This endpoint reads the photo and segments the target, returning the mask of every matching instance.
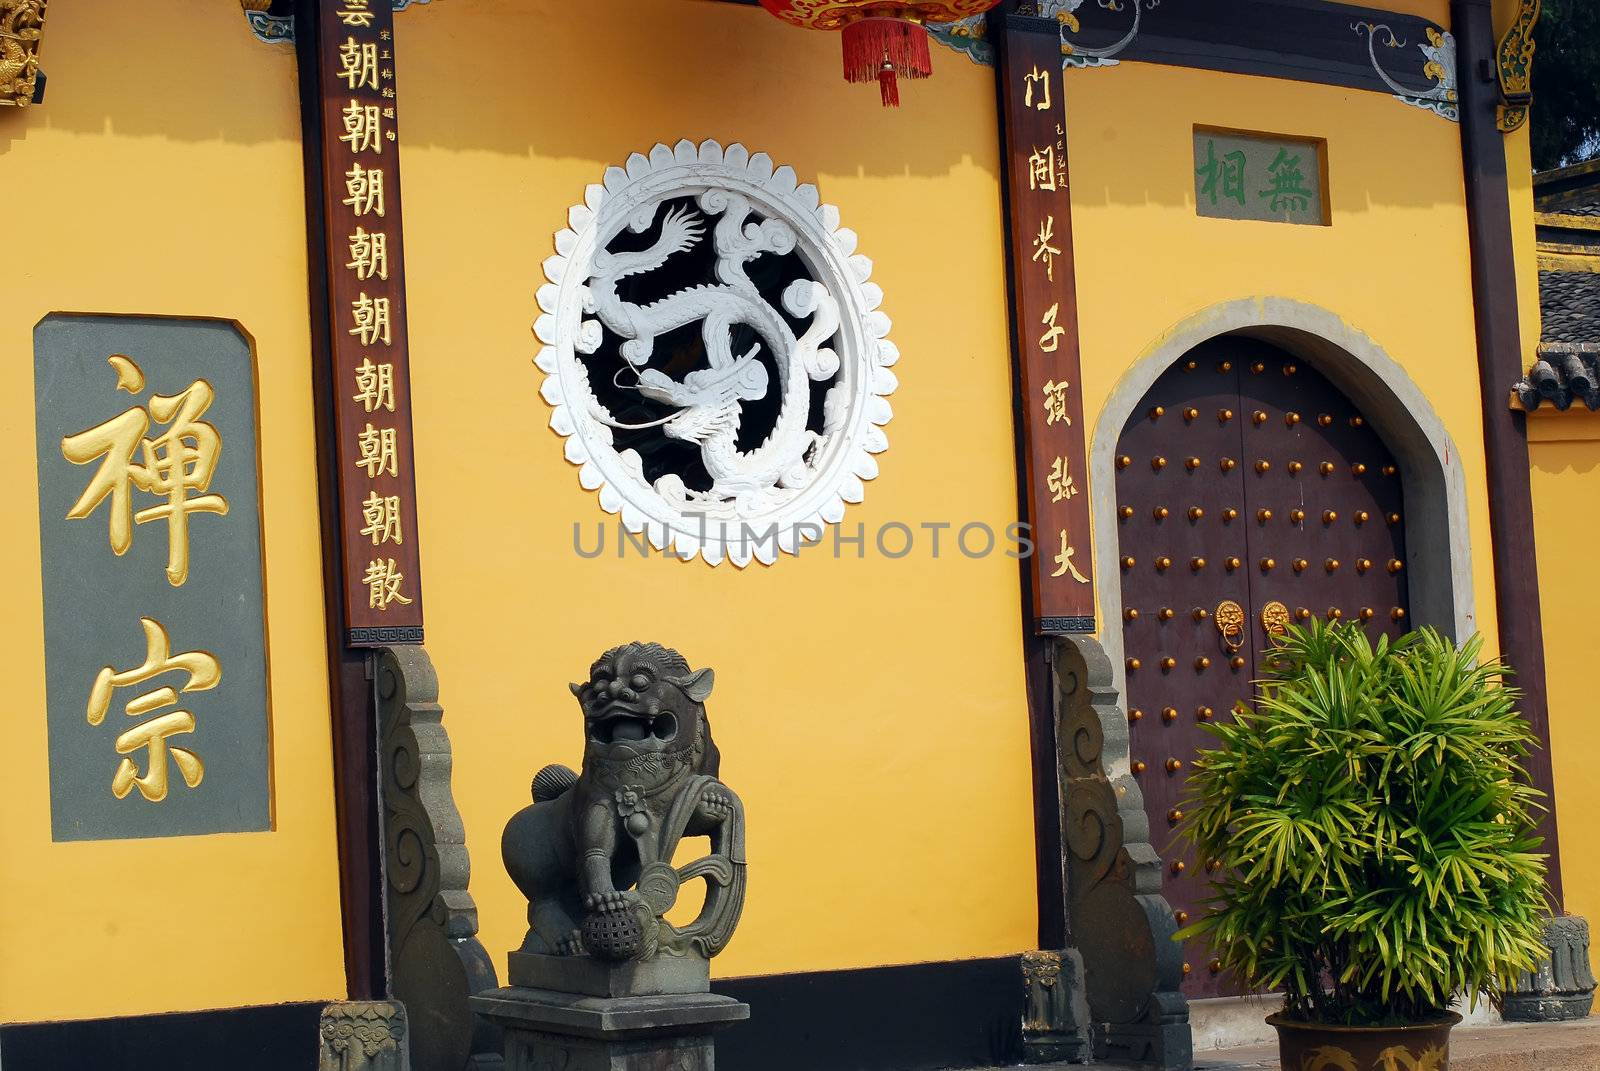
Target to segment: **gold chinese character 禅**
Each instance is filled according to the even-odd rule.
[[[144,684],[168,672],[185,672],[189,678],[179,689],[166,685],[146,691],[127,702],[124,713],[135,719],[179,702],[179,694],[215,688],[221,679],[221,668],[216,656],[201,651],[172,654],[168,633],[156,619],[140,618],[146,641],[146,654],[142,665],[121,672],[108,665],[100,670],[92,686],[86,710],[89,725],[102,725],[115,688]],[[168,757],[176,764],[185,783],[192,788],[202,783],[205,763],[193,751],[170,745],[169,737],[195,731],[195,716],[187,710],[174,710],[135,726],[119,735],[114,744],[117,753],[124,756],[113,776],[111,789],[115,798],[124,799],[135,786],[146,800],[157,803],[167,797],[169,784]],[[142,776],[130,755],[142,748],[147,751],[146,771]]]
[[[200,378],[176,395],[152,395],[146,408],[134,407],[99,425],[61,439],[62,456],[76,465],[101,459],[101,465],[67,515],[67,519],[88,519],[103,501],[110,499],[108,525],[111,549],[120,557],[132,544],[132,525],[166,519],[169,545],[166,573],[171,586],[182,586],[190,568],[189,514],[207,513],[226,516],[229,507],[224,495],[207,493],[219,459],[222,441],[216,427],[201,418],[214,400],[213,387]],[[144,374],[130,358],[119,354],[107,359],[119,376],[119,388],[136,394],[144,389]],[[164,498],[165,502],[132,512],[132,489]],[[167,428],[161,435],[149,439],[146,435],[152,421]]]

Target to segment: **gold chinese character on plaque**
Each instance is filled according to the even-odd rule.
[[[1071,427],[1072,420],[1067,411],[1067,395],[1070,385],[1067,381],[1057,382],[1051,379],[1043,385],[1042,390],[1047,426],[1062,422]]]
[[[362,504],[364,526],[359,534],[369,537],[373,546],[388,542],[403,543],[400,508],[400,498],[396,496],[381,496],[373,491]]]
[[[1066,334],[1066,329],[1056,323],[1059,312],[1059,301],[1052,304],[1041,319],[1041,323],[1046,329],[1039,339],[1039,344],[1044,353],[1055,353],[1059,347],[1060,338]]]
[[[1046,266],[1047,279],[1053,282],[1053,269],[1054,259],[1062,254],[1061,249],[1053,244],[1055,240],[1053,231],[1054,225],[1054,218],[1052,213],[1040,224],[1038,234],[1034,237],[1032,261],[1042,263]]]
[[[215,426],[201,419],[215,398],[212,386],[200,378],[176,395],[152,395],[147,407],[133,407],[107,421],[61,440],[62,455],[79,466],[100,459],[100,466],[66,517],[73,520],[88,518],[107,500],[109,540],[114,554],[124,555],[132,544],[133,525],[165,519],[168,532],[167,578],[172,586],[182,586],[190,568],[189,515],[198,514],[227,515],[229,505],[222,494],[207,493],[220,456],[222,440]],[[145,389],[145,374],[131,358],[117,353],[107,359],[119,379],[116,387],[136,396]],[[166,501],[133,512],[133,490],[160,497]],[[146,437],[152,421],[166,428],[158,437]]]
[[[357,467],[364,468],[370,480],[384,474],[397,476],[397,442],[395,429],[389,428],[377,429],[369,422],[357,438],[359,455],[355,463]]]
[[[393,412],[395,407],[394,394],[393,364],[389,361],[375,364],[367,357],[355,370],[357,393],[351,399],[361,404],[366,414],[380,408]]]
[[[1047,69],[1043,70],[1034,65],[1031,72],[1024,76],[1025,95],[1024,106],[1038,110],[1048,110],[1051,106],[1051,72]]]
[[[364,281],[375,277],[382,280],[388,280],[387,234],[383,232],[369,232],[359,226],[348,238],[350,260],[345,266],[353,271],[358,280]]]
[[[1069,544],[1069,536],[1067,530],[1061,529],[1059,535],[1061,551],[1053,557],[1058,567],[1051,575],[1051,579],[1070,574],[1073,580],[1081,584],[1088,584],[1089,580],[1078,569],[1072,560],[1076,554],[1076,548]]]
[[[89,725],[102,725],[115,689],[148,683],[165,674],[178,671],[187,675],[187,680],[177,689],[169,684],[149,689],[126,702],[125,714],[135,719],[179,703],[179,694],[213,689],[221,679],[221,665],[215,656],[203,651],[172,653],[168,633],[157,620],[141,617],[147,648],[143,664],[121,672],[110,666],[101,669],[93,682],[86,710]],[[167,797],[169,784],[168,765],[169,756],[190,789],[198,786],[204,777],[204,763],[194,751],[171,745],[169,737],[195,732],[196,722],[193,713],[180,708],[143,722],[120,734],[114,744],[116,753],[124,756],[113,775],[111,790],[114,797],[123,800],[135,786],[147,801],[159,802]],[[142,748],[146,750],[146,771],[141,776],[132,755]]]
[[[386,297],[373,298],[363,292],[351,302],[352,327],[346,333],[357,336],[363,346],[371,346],[378,342],[388,345],[391,341],[390,299]]]
[[[1041,148],[1035,147],[1029,158],[1029,182],[1030,190],[1041,190],[1055,192],[1060,188],[1055,149],[1053,145],[1047,145]]]
[[[376,168],[370,169],[364,168],[356,162],[345,174],[347,196],[341,203],[352,208],[353,213],[358,217],[373,214],[381,217],[385,216],[384,171]]]
[[[353,37],[347,37],[346,41],[339,47],[338,54],[341,68],[337,76],[346,82],[349,90],[368,89],[379,90],[378,63],[378,46],[376,42],[367,43],[359,42]]]
[[[381,611],[386,610],[391,603],[410,604],[413,600],[400,593],[404,575],[396,567],[395,559],[372,559],[361,581],[369,588],[369,608]]]
[[[374,13],[370,11],[370,0],[343,0],[336,13],[342,24],[348,27],[359,28],[369,28],[373,25]]]
[[[344,134],[338,139],[347,143],[352,153],[358,153],[369,150],[375,153],[381,153],[382,137],[379,105],[364,105],[352,98],[341,114]]]
[[[1058,455],[1053,461],[1051,470],[1047,476],[1047,485],[1052,497],[1052,503],[1056,503],[1072,498],[1080,492],[1070,471],[1070,466],[1067,458]]]

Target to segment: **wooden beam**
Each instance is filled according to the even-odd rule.
[[[1550,742],[1544,651],[1525,413],[1504,404],[1523,372],[1512,227],[1503,136],[1496,125],[1500,96],[1494,74],[1496,49],[1490,0],[1451,0],[1460,72],[1460,121],[1466,184],[1469,243],[1490,514],[1490,528],[1500,650],[1516,674],[1515,685],[1522,691],[1521,710],[1542,745],[1526,761],[1532,784],[1546,794],[1547,812],[1539,828],[1549,855],[1549,884],[1559,910],[1563,895]]]

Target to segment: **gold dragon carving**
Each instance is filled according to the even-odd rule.
[[[38,76],[38,52],[43,30],[47,0],[0,0],[0,105],[26,107],[33,103]]]

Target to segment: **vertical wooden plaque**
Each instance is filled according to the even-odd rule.
[[[1034,630],[1046,634],[1094,632],[1096,607],[1083,410],[1059,27],[1054,20],[1011,15],[999,18],[998,73],[1002,106],[1010,280],[1015,351],[1023,426],[1027,519],[1035,542],[1032,577]]]
[[[322,140],[332,372],[336,407],[338,492],[342,533],[346,644],[353,647],[423,642],[423,621],[416,519],[393,36],[393,9],[388,0],[328,0],[318,5],[318,76],[324,116]]]

